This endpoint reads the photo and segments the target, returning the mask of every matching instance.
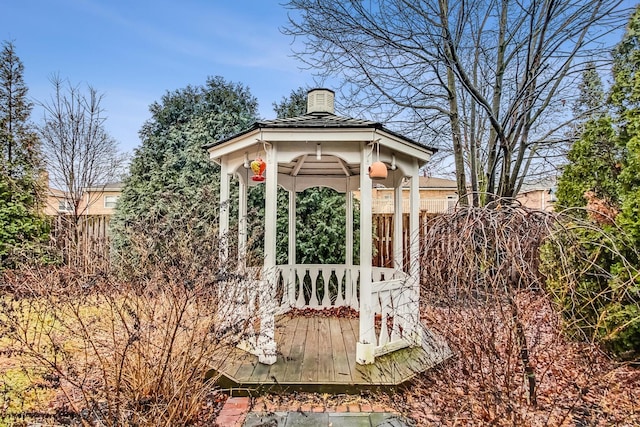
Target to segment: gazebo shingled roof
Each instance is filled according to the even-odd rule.
[[[435,153],[437,148],[427,146],[388,129],[380,123],[373,121],[340,116],[326,112],[314,112],[291,118],[282,118],[270,120],[259,120],[255,122],[248,128],[238,133],[208,144],[204,145],[205,149],[211,148],[259,129],[295,128],[298,129],[302,128],[307,129],[346,128],[355,129],[359,128],[376,129],[397,137],[409,143],[429,150]]]

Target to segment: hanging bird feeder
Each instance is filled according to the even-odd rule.
[[[388,173],[387,168],[385,164],[379,160],[379,142],[376,142],[377,152],[377,161],[371,164],[368,169],[370,178],[373,180],[383,180],[387,178]]]
[[[251,179],[256,182],[261,182],[265,181],[264,173],[266,169],[266,163],[262,159],[258,157],[253,161],[251,162],[250,167],[254,175],[253,175]]]

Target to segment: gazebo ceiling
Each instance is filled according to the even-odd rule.
[[[345,177],[359,175],[359,164],[349,164],[342,159],[331,155],[324,155],[319,159],[314,155],[305,154],[291,162],[285,163],[279,163],[278,168],[279,173],[294,177],[303,176],[322,176]]]

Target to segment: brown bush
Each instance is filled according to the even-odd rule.
[[[128,277],[121,270],[116,277],[112,272],[98,271],[91,273],[67,267],[25,267],[19,271],[6,271],[3,276],[1,329],[11,341],[7,348],[26,365],[37,367],[58,391],[58,400],[51,405],[60,414],[68,414],[87,425],[136,425],[140,426],[211,425],[213,414],[205,412],[206,404],[216,392],[213,381],[204,379],[212,359],[243,338],[242,325],[224,321],[230,311],[229,304],[244,277],[225,273],[217,260],[217,251],[198,261],[198,269],[190,260],[194,253],[178,233],[155,242],[171,249],[161,257],[139,257],[135,265],[136,271],[129,264]],[[203,246],[216,247],[212,236],[210,241],[199,241]],[[138,254],[143,253],[144,246],[140,244]]]
[[[544,278],[538,271],[539,249],[555,220],[554,214],[529,210],[512,203],[499,203],[493,208],[466,208],[434,219],[429,225],[422,250],[422,318],[429,328],[446,338],[455,356],[442,366],[419,377],[407,392],[394,398],[421,425],[637,425],[640,421],[638,404],[640,375],[636,370],[609,360],[595,345],[572,342],[562,334],[562,321],[544,290]]]

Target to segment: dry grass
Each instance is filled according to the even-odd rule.
[[[14,290],[21,289],[20,296],[5,294],[2,304],[2,323],[10,340],[4,339],[5,361],[23,366],[25,371],[35,374],[30,378],[32,385],[41,382],[41,388],[49,391],[48,399],[30,408],[16,406],[15,395],[6,392],[4,416],[15,416],[24,412],[73,413],[85,424],[122,425],[188,425],[201,421],[203,403],[214,390],[213,384],[205,380],[204,375],[209,369],[208,361],[214,353],[234,343],[241,332],[223,326],[214,314],[218,312],[218,290],[199,282],[186,287],[182,282],[153,278],[143,287],[132,287],[112,282],[105,277],[90,277],[88,282],[76,287],[77,283],[65,287],[63,292],[35,292],[33,283],[55,286],[61,273],[54,268],[31,277],[21,274],[22,282],[14,283]],[[15,389],[16,385],[5,382],[6,387]],[[11,371],[5,369],[5,379]]]

